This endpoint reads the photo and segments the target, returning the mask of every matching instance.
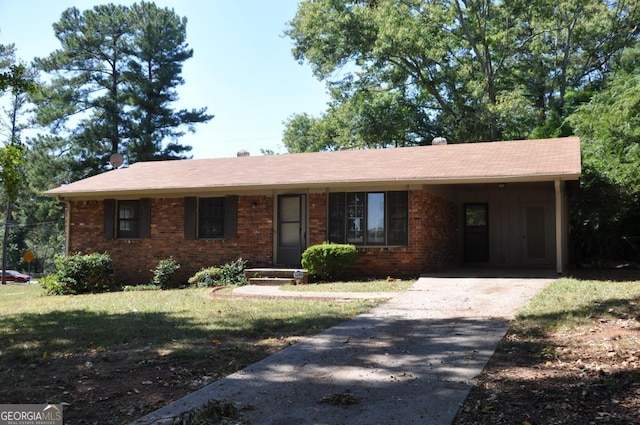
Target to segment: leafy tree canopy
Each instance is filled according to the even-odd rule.
[[[640,193],[640,47],[626,51],[621,69],[602,91],[594,95],[590,101],[580,106],[574,114],[568,119],[578,135],[582,137],[585,166],[596,168],[612,183],[619,186],[628,193]]]
[[[292,152],[308,148],[331,149],[337,147],[379,147],[429,143],[434,136],[444,136],[453,142],[526,138],[536,131],[538,136],[564,133],[562,121],[572,111],[566,101],[568,94],[597,89],[611,72],[620,52],[638,40],[640,11],[635,0],[487,1],[483,0],[307,0],[301,3],[285,33],[294,41],[293,55],[301,62],[308,62],[318,78],[327,82],[333,100],[324,114],[299,139],[301,121],[309,124],[308,117],[290,117],[285,134],[285,144]],[[333,141],[308,144],[312,138]]]
[[[575,249],[579,257],[594,258],[623,258],[636,257],[640,252],[635,250],[640,246],[640,47],[625,50],[615,76],[605,84],[602,90],[577,109],[567,120],[582,140],[583,172],[580,183],[581,189],[573,206],[574,224],[574,239],[581,244]]]
[[[0,44],[0,94],[6,90],[9,86],[11,82],[11,79],[9,67],[15,62],[15,45],[11,44],[6,45]]]

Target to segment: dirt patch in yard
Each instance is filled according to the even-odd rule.
[[[593,424],[604,423],[627,424],[640,424],[640,324],[636,319],[620,320],[603,320],[595,319],[593,328],[586,334],[579,332],[559,332],[544,338],[526,337],[511,333],[503,340],[458,414],[454,424],[521,424],[525,425],[562,424]]]
[[[115,347],[109,351],[99,348],[88,348],[84,353],[55,358],[43,358],[35,362],[14,361],[9,368],[4,364],[0,370],[0,402],[9,404],[24,403],[42,404],[44,400],[54,403],[65,402],[64,421],[66,425],[77,424],[94,424],[99,425],[126,424],[231,373],[243,368],[298,341],[300,337],[283,337],[262,339],[249,337],[218,344],[214,353],[204,357],[199,361],[181,361],[179,353],[160,354],[150,349],[132,349],[128,347]]]
[[[454,425],[474,424],[478,425],[515,424],[527,425],[576,424],[640,424],[640,307],[637,301],[629,301],[626,309],[630,314],[618,314],[614,311],[592,317],[590,326],[541,334],[527,335],[511,329],[501,343],[458,413]],[[628,276],[624,272],[615,280],[638,279],[637,271]],[[605,277],[589,273],[589,278],[600,278]]]

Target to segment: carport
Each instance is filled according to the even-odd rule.
[[[465,265],[485,264],[496,267],[510,267],[555,266],[556,273],[562,273],[568,261],[568,201],[565,180],[556,179],[552,181],[534,182],[504,182],[475,185],[461,185],[456,188],[457,202],[459,210],[459,254]]]

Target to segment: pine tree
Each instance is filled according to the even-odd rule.
[[[51,75],[51,83],[38,95],[36,112],[38,123],[49,126],[54,134],[65,135],[69,143],[66,151],[75,159],[75,175],[79,178],[98,173],[107,168],[109,156],[115,152],[126,154],[129,163],[152,159],[181,158],[191,148],[177,143],[185,128],[193,130],[196,123],[206,122],[213,117],[206,114],[206,108],[190,111],[174,111],[169,105],[177,99],[176,87],[184,83],[181,74],[183,62],[193,56],[186,43],[186,19],[182,19],[169,9],[159,9],[152,3],[143,2],[129,7],[113,4],[98,6],[83,12],[74,7],[65,10],[60,20],[54,24],[55,34],[62,46],[45,58],[36,59],[37,67]]]

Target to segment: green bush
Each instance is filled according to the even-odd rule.
[[[222,271],[221,273],[220,284],[225,285],[245,285],[249,282],[244,273],[244,270],[246,266],[246,260],[240,258],[235,261],[225,264],[220,267]]]
[[[333,280],[342,276],[348,266],[352,264],[356,258],[357,251],[354,245],[347,244],[323,243],[323,244],[311,246],[304,251],[302,255],[302,266],[308,270],[309,274],[313,279],[328,280]]]
[[[75,294],[104,292],[119,289],[114,283],[112,272],[112,261],[108,253],[101,254],[97,253],[83,255],[77,252],[77,254],[65,256],[58,255],[55,259],[55,266],[56,270],[54,274],[41,280],[43,287],[47,293],[52,295]]]
[[[151,284],[158,286],[162,289],[167,289],[180,287],[181,283],[174,280],[173,277],[174,273],[180,268],[180,264],[171,257],[160,260],[155,268],[151,270],[153,273]]]
[[[223,285],[244,285],[249,282],[244,273],[244,270],[247,262],[241,258],[239,259],[218,267],[211,267],[202,269],[189,279],[189,284],[198,286],[199,287],[209,287]]]
[[[222,276],[222,269],[219,267],[207,267],[209,268],[204,268],[199,271],[187,281],[191,285],[195,285],[199,287],[211,287],[215,286],[220,285],[220,281]]]
[[[55,275],[47,275],[37,280],[41,286],[48,295],[65,295],[65,289],[63,285],[59,282]]]

